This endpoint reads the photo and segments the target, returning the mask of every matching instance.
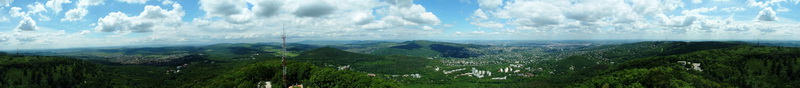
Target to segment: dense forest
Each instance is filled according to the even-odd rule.
[[[296,57],[295,60],[311,63],[315,64],[319,66],[349,66],[353,70],[363,71],[368,72],[374,73],[389,74],[399,74],[422,73],[425,66],[436,66],[437,61],[426,59],[419,57],[415,57],[399,55],[382,56],[365,54],[353,53],[333,48],[324,47],[300,53],[300,56]]]
[[[318,67],[311,64],[293,61],[289,61],[287,64],[286,83],[291,85],[300,84],[304,84],[304,86],[313,87],[327,87],[350,88],[375,88],[398,87],[399,85],[394,81],[381,78],[368,76],[362,73],[344,70],[338,70],[331,68]],[[186,87],[231,87],[233,86],[249,88],[256,87],[259,82],[271,81],[273,87],[278,87],[285,86],[283,78],[281,80],[281,75],[280,60],[269,60],[245,66],[234,70],[227,74],[220,75],[208,81],[197,83],[200,85],[191,85]]]
[[[672,48],[666,48],[671,50],[666,50],[662,53],[656,53],[648,55],[640,55],[639,58],[626,58],[637,55],[625,55],[619,58],[624,58],[628,59],[621,63],[617,64],[609,64],[589,65],[587,69],[571,72],[566,75],[557,76],[560,81],[554,81],[554,83],[565,83],[572,87],[601,87],[605,88],[610,87],[754,87],[758,88],[769,87],[773,87],[792,88],[800,86],[800,81],[797,81],[800,70],[800,65],[795,64],[800,62],[800,48],[754,46],[740,43],[700,42],[699,45],[679,46]],[[576,61],[572,59],[564,59],[572,63],[581,62],[592,62],[590,61]],[[688,44],[685,42],[673,42],[673,44]],[[652,50],[647,50],[631,51],[633,52],[648,51]],[[580,81],[577,83],[567,82],[569,81]],[[654,52],[662,52],[659,48]],[[701,47],[713,45],[716,47]],[[697,48],[682,48],[684,47],[699,47]],[[692,63],[698,65],[693,67]]]
[[[789,88],[800,87],[800,75],[800,65],[796,65],[800,62],[800,49],[795,48],[777,47],[763,47],[743,45],[729,48],[707,50],[683,54],[643,58],[629,61],[609,67],[609,69],[598,72],[601,74],[575,86],[590,86],[594,87],[617,86],[635,86],[656,87],[660,86],[671,87],[686,87],[690,86],[701,87],[753,87],[757,88],[772,87],[780,87]],[[701,64],[701,70],[686,69],[692,67],[679,63],[682,61]]]
[[[443,42],[439,42],[423,40],[416,40],[414,41],[409,41],[400,43],[397,45],[392,45],[387,47],[383,47],[374,51],[370,52],[371,54],[378,55],[405,55],[409,56],[428,57],[434,57],[438,56],[443,57],[466,58],[471,57],[475,57],[483,55],[482,53],[477,53],[469,51],[467,48],[484,48],[489,46],[483,45],[466,44],[462,44]]]
[[[168,86],[183,87],[256,87],[259,82],[264,82],[272,80],[272,86],[277,87],[286,86],[282,83],[280,65],[281,61],[277,59],[261,61],[255,63],[239,66],[232,70],[217,69],[209,66],[219,66],[214,64],[202,63],[195,63],[194,68],[187,68],[185,72],[170,74],[165,74],[162,72],[154,72],[154,70],[165,69],[165,67],[128,65],[130,66],[106,66],[68,57],[36,56],[12,56],[1,54],[0,60],[0,86],[5,87],[23,87],[27,88],[56,87],[164,87]],[[308,87],[333,87],[354,88],[377,87],[382,88],[399,86],[397,82],[377,77],[368,76],[364,73],[345,70],[338,70],[331,68],[320,67],[304,62],[289,61],[287,65],[291,71],[288,71],[286,80],[287,84],[303,84]]]
[[[4,53],[0,55],[0,86],[5,87],[15,87],[36,88],[59,87],[73,87],[80,84],[85,83],[87,79],[98,76],[98,65],[77,59],[65,57],[30,56],[5,55]]]

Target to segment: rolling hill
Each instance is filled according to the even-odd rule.
[[[641,42],[635,43],[607,46],[595,48],[587,51],[599,53],[600,54],[582,54],[573,56],[553,62],[557,70],[567,70],[571,66],[576,66],[576,68],[585,68],[572,71],[566,71],[566,74],[557,76],[549,81],[554,83],[565,83],[571,87],[681,87],[787,87],[791,88],[800,86],[800,81],[796,81],[800,76],[797,76],[800,71],[800,65],[795,64],[800,62],[800,48],[780,47],[772,47],[756,46],[740,42]],[[603,60],[612,60],[620,63],[594,63]],[[607,59],[596,59],[598,57]]]
[[[685,87],[689,86],[700,87],[785,87],[791,88],[800,86],[800,75],[800,65],[796,65],[800,62],[800,48],[774,47],[761,47],[755,46],[744,45],[726,48],[705,50],[683,54],[641,58],[614,65],[607,69],[598,73],[604,75],[597,75],[581,83],[574,85],[580,87],[625,86],[664,87]],[[688,66],[680,62],[688,62],[696,64],[698,66]],[[671,80],[665,83],[664,80]]]
[[[593,48],[589,48],[585,50],[564,52],[566,56],[560,60],[556,60],[550,63],[554,69],[560,72],[571,71],[570,68],[579,69],[590,68],[594,66],[605,66],[630,60],[648,57],[682,54],[705,50],[727,48],[743,45],[747,45],[747,43],[739,42],[692,42],[670,41],[655,41],[653,42],[642,42],[614,45],[602,46]]]
[[[12,56],[0,54],[0,87],[18,87],[22,88],[25,87],[29,88],[44,87],[80,87],[82,83],[93,82],[97,82],[95,81],[87,80],[93,77],[100,75],[97,71],[100,69],[99,65],[89,62],[67,57],[32,56]]]
[[[350,66],[354,70],[376,73],[385,74],[399,74],[420,73],[424,71],[423,69],[427,66],[435,66],[440,62],[433,60],[417,57],[403,56],[399,55],[383,56],[364,54],[355,53],[344,51],[338,49],[326,47],[316,49],[307,51],[302,53],[298,56],[290,59],[310,63],[321,66]]]
[[[417,40],[413,41],[408,41],[404,42],[394,45],[384,47],[376,50],[369,54],[382,55],[405,55],[409,56],[432,57],[439,56],[443,57],[464,58],[480,56],[484,54],[470,51],[469,48],[481,48],[489,46],[482,45],[462,44],[442,42],[438,42],[422,40]]]

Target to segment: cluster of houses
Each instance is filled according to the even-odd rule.
[[[262,82],[258,82],[257,87],[258,88],[272,88],[272,86],[271,81],[264,81]]]
[[[271,81],[264,81],[262,82],[258,82],[257,87],[255,88],[272,88],[272,85]],[[301,84],[294,84],[294,85],[287,87],[290,88],[303,88],[305,87]]]
[[[512,72],[516,73],[521,71],[519,70],[514,70],[514,69],[510,67],[505,67],[507,68],[501,69],[497,72],[509,73]]]
[[[340,66],[336,68],[339,70],[349,70],[350,69],[350,65],[344,65],[346,66]]]
[[[168,70],[167,69],[166,74],[172,74],[170,73],[174,74],[179,73],[181,70],[182,69],[188,66],[190,64],[182,64],[184,65],[176,66],[176,69],[174,70]]]
[[[459,76],[467,76],[480,78],[491,77],[493,73],[494,72],[490,71],[480,70],[475,68],[471,68],[470,72],[466,73],[459,74],[453,78],[457,78]],[[499,69],[498,72],[500,73],[520,73],[520,74],[517,75],[526,77],[535,76],[535,75],[529,73],[527,74],[522,74],[521,71],[522,70],[516,69],[513,68],[522,68],[523,66],[523,64],[511,64],[510,66],[503,68]],[[458,72],[463,71],[468,69],[466,68],[458,68],[460,69],[447,70],[443,70],[441,71],[445,74],[451,74],[455,72]],[[508,77],[506,76],[502,77],[493,77],[490,79],[499,80],[504,80]],[[437,71],[441,70],[440,68],[436,67],[433,69]]]
[[[700,67],[701,63],[695,63],[687,61],[680,61],[676,62],[678,63],[685,66],[689,65],[691,67],[684,68],[687,70],[694,70],[702,72],[703,71]]]
[[[456,69],[447,71],[443,71],[444,74],[449,74],[454,72],[463,71],[461,70],[466,70],[466,68],[459,68],[461,69]]]
[[[187,53],[182,53],[180,54],[174,54],[163,56],[158,57],[154,57],[138,55],[127,55],[121,54],[123,55],[102,56],[97,56],[100,57],[105,58],[110,62],[112,62],[122,64],[138,64],[153,63],[157,63],[168,62],[172,60],[172,59],[176,59],[184,57],[191,55]]]
[[[391,75],[391,77],[408,77],[419,78],[423,77],[419,74],[404,74],[402,75]]]
[[[503,80],[507,79],[507,76],[502,76],[504,77],[494,77],[490,79],[497,80]]]
[[[469,73],[465,73],[460,75],[473,76],[474,76],[478,78],[483,78],[485,76],[490,76],[493,74],[489,71],[485,71],[479,70],[475,68],[472,68],[471,72]]]

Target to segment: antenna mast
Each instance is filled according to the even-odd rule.
[[[757,41],[757,46],[756,44],[757,47],[760,46],[760,38],[758,38]]]
[[[286,71],[287,73],[286,68],[286,42],[285,43],[286,38],[285,31],[285,25],[282,25],[283,28],[283,32],[281,37],[282,39],[282,45],[283,49],[282,58],[282,64],[283,70],[282,77],[282,81],[284,85],[284,86],[288,86],[288,84],[286,84]]]

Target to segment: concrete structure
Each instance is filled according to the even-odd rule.
[[[701,64],[702,63],[694,63],[687,61],[677,61],[677,63],[678,63],[685,66],[688,65],[692,66],[684,69],[688,70],[694,70],[702,72],[703,70],[700,68]]]
[[[496,77],[490,79],[497,80],[503,80],[507,79],[507,76],[503,76],[505,77]]]

